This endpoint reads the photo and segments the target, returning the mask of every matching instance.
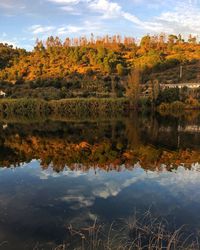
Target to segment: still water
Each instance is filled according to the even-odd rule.
[[[108,119],[59,121],[47,120],[46,121],[9,119],[2,120],[0,126],[0,249],[53,249],[64,242],[68,244],[69,249],[73,249],[71,237],[68,231],[69,226],[78,229],[87,227],[93,224],[96,219],[99,224],[109,225],[113,222],[128,221],[135,213],[142,214],[149,210],[153,215],[166,219],[171,227],[177,228],[185,224],[191,233],[198,231],[200,227],[200,164],[200,117],[198,113],[176,117],[172,116],[148,115],[130,115],[129,117]]]

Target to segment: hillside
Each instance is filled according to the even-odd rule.
[[[151,76],[152,78],[156,79],[161,83],[176,83],[183,82],[187,83],[192,82],[199,82],[200,80],[200,65],[198,61],[194,60],[188,62],[186,62],[182,64],[182,76],[180,80],[180,65],[173,67],[169,69],[164,70],[161,72],[152,73]]]
[[[167,36],[163,34],[158,36],[146,36],[142,38],[140,44],[136,43],[134,38],[127,37],[123,38],[119,36],[96,38],[92,36],[88,41],[85,37],[74,39],[67,38],[63,43],[58,37],[49,37],[45,42],[37,40],[34,50],[30,52],[20,49],[15,49],[8,45],[0,44],[0,86],[1,90],[5,91],[8,97],[17,98],[26,96],[31,97],[38,97],[46,99],[57,99],[71,97],[92,97],[126,96],[127,78],[133,68],[139,68],[141,75],[141,83],[146,84],[153,80],[157,80],[160,83],[170,83],[199,81],[199,73],[200,45],[195,37],[190,36],[188,40],[184,41],[180,35],[178,37],[174,35]],[[180,65],[184,66],[182,79],[180,79]]]

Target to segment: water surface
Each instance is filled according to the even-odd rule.
[[[0,235],[1,249],[32,249],[36,246],[40,249],[50,249],[64,242],[70,242],[70,238],[67,228],[71,225],[75,228],[85,228],[92,224],[96,218],[99,223],[108,225],[114,221],[127,221],[136,213],[141,214],[150,209],[155,216],[164,218],[169,222],[170,226],[176,228],[184,224],[187,225],[189,231],[194,232],[200,228],[200,166],[197,162],[200,162],[200,117],[197,113],[180,117],[153,115],[144,116],[134,114],[129,117],[102,120],[42,121],[1,120],[0,127]]]

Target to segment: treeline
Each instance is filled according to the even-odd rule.
[[[160,34],[162,35],[152,36],[148,35],[143,37],[140,42],[136,39],[132,37],[121,37],[120,35],[100,37],[94,38],[93,34],[89,40],[85,37],[76,38],[72,39],[68,38],[63,42],[57,37],[50,37],[45,41],[41,41],[37,40],[34,50],[36,52],[40,52],[49,54],[53,53],[55,57],[56,52],[63,51],[68,57],[68,62],[71,62],[71,66],[78,64],[76,71],[81,73],[83,72],[87,72],[88,68],[86,67],[93,68],[95,70],[99,70],[104,73],[115,73],[122,76],[129,74],[131,68],[139,66],[145,71],[150,71],[157,72],[174,67],[181,63],[194,63],[196,59],[199,59],[199,54],[200,46],[196,37],[189,36],[188,40],[185,41],[181,36]]]
[[[99,37],[95,38],[92,34],[90,38],[82,37],[73,39],[67,38],[63,41],[57,37],[50,37],[45,41],[37,40],[34,50],[30,52],[20,49],[14,48],[5,44],[0,44],[0,89],[7,93],[7,97],[16,98],[26,97],[37,98],[42,98],[47,100],[67,98],[86,97],[93,97],[104,98],[117,96],[118,97],[127,96],[127,81],[133,69],[139,68],[141,73],[140,82],[144,86],[149,85],[149,82],[156,79],[160,83],[167,83],[171,81],[177,82],[182,81],[195,81],[200,78],[199,69],[200,45],[196,37],[190,36],[186,41],[180,36],[162,34],[157,36],[145,35],[140,42],[131,37],[111,36]],[[183,73],[182,80],[179,76],[179,64],[185,67]]]
[[[155,72],[164,70],[175,66],[180,63],[188,62],[199,58],[200,46],[195,37],[191,37],[185,42],[180,35],[179,37],[172,35],[166,37],[166,35],[154,36],[147,35],[141,39],[140,43],[137,43],[135,39],[127,36],[123,39],[119,36],[96,38],[87,39],[82,37],[73,39],[68,38],[63,42],[57,37],[50,37],[45,41],[41,41],[37,40],[34,50],[30,53],[20,50],[16,50],[18,54],[17,59],[14,55],[9,58],[10,64],[3,65],[8,67],[1,72],[0,79],[7,81],[30,81],[38,79],[58,78],[66,79],[70,74],[75,72],[82,73],[90,73],[98,71],[103,74],[110,73],[115,73],[121,76],[129,74],[131,68],[138,65],[145,71],[151,70]],[[4,47],[10,48],[10,46],[2,45]]]

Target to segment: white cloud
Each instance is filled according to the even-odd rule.
[[[200,15],[200,1],[190,0],[177,0],[175,4],[173,0],[168,0],[161,2],[158,0],[130,0],[126,7],[130,7],[129,9],[124,7],[123,2],[118,0],[45,0],[46,6],[47,8],[49,2],[54,3],[56,6],[51,6],[53,13],[60,13],[61,10],[66,13],[67,22],[63,12],[58,26],[53,21],[51,25],[41,24],[33,25],[28,28],[29,36],[39,37],[41,39],[46,39],[46,37],[51,35],[66,36],[74,36],[89,35],[93,33],[97,35],[102,35],[110,33],[121,33],[123,34],[128,32],[132,33],[136,28],[140,36],[146,33],[155,34],[163,32],[168,33],[173,33],[177,34],[182,33],[185,37],[189,34],[196,35],[200,33],[200,27],[199,23]],[[34,18],[41,14],[38,10],[39,5],[33,8],[26,3],[30,2],[26,0],[0,0],[0,8],[3,8],[3,15],[11,16],[16,15],[17,11],[26,14],[23,9],[25,5],[27,10],[30,6],[30,10],[34,15],[34,11],[38,11]],[[141,17],[137,14],[136,9],[139,5],[144,7],[144,11],[148,11],[145,17]],[[13,38],[8,35],[0,38],[2,40],[13,40]],[[156,13],[153,11],[148,9],[150,5],[156,8]],[[76,19],[68,17],[70,15],[78,15]],[[27,31],[27,28],[23,28],[22,32]],[[124,31],[122,25],[126,25]],[[120,29],[117,28],[119,23]]]
[[[72,15],[81,15],[82,14],[80,10],[78,10],[78,9],[71,6],[61,6],[60,9]]]
[[[71,14],[76,14],[80,15],[89,10],[92,15],[98,15],[99,20],[104,21],[106,25],[105,19],[113,19],[120,18],[125,20],[131,23],[136,27],[146,33],[159,33],[163,32],[168,33],[177,33],[190,34],[188,33],[196,34],[200,32],[200,28],[198,20],[200,19],[200,9],[198,5],[199,1],[191,0],[187,0],[183,1],[177,0],[175,4],[173,0],[166,0],[161,3],[157,0],[152,0],[150,4],[148,0],[132,0],[133,6],[140,4],[148,8],[167,9],[169,11],[163,11],[155,16],[150,15],[146,17],[146,20],[140,18],[134,14],[134,8],[132,9],[133,11],[125,11],[119,3],[115,1],[109,0],[47,0],[57,4],[61,5],[59,8]],[[58,32],[62,34],[71,32],[74,33],[83,32],[84,27],[71,24],[66,27],[62,29]],[[95,30],[91,27],[90,31],[95,33]],[[80,4],[83,4],[80,9]],[[169,6],[173,6],[169,9]],[[81,12],[84,10],[85,12]],[[132,28],[130,25],[130,29]]]
[[[184,35],[192,34],[197,35],[200,31],[199,21],[200,17],[200,9],[198,5],[197,6],[197,1],[188,0],[184,1],[177,1],[176,4],[170,0],[161,3],[157,0],[152,1],[150,4],[158,7],[158,4],[165,5],[165,6],[169,5],[173,3],[172,7],[170,11],[164,11],[159,15],[152,17],[148,20],[142,20],[132,13],[123,10],[121,6],[117,3],[112,1],[106,0],[96,0],[89,3],[89,7],[91,10],[102,14],[102,18],[122,18],[134,24],[135,26],[143,31],[148,32],[158,33],[162,32],[169,33],[174,33],[178,34],[181,33]],[[149,1],[143,0],[134,0],[133,2],[138,4],[140,3],[149,5]]]
[[[79,25],[68,25],[60,27],[57,30],[57,34],[60,35],[80,34],[83,35],[91,34],[94,31],[99,32],[97,31],[101,31],[102,28],[101,23],[97,22],[84,21],[82,25],[78,26]]]
[[[131,14],[126,12],[122,12],[121,14],[123,18],[133,23],[139,28],[143,29],[146,32],[152,32],[156,33],[165,32],[170,32],[170,29],[166,27],[163,26],[161,22],[151,21],[148,22],[140,20],[140,19],[135,16]]]
[[[71,204],[71,208],[76,210],[82,208],[86,207],[90,207],[94,204],[95,198],[96,197],[88,196],[88,197],[83,195],[83,194],[72,194],[67,195],[61,198],[61,200],[67,202]]]
[[[102,13],[104,18],[109,18],[118,17],[120,15],[121,11],[121,7],[118,3],[114,2],[111,2],[107,0],[94,0],[96,1],[92,1],[89,5],[89,8],[92,10]]]
[[[53,26],[44,26],[39,24],[37,25],[32,25],[32,26],[28,28],[28,31],[32,33],[32,35],[40,37],[41,39],[45,39],[46,37],[51,35],[55,36],[59,36],[82,35],[90,35],[93,31],[98,32],[102,32],[102,27],[100,22],[97,22],[85,21],[80,25],[74,25],[68,24],[70,25]]]
[[[191,33],[194,34],[198,34],[200,31],[199,21],[200,17],[200,10],[197,6],[193,6],[184,4],[180,5],[179,5],[172,11],[164,12],[159,16],[155,18],[156,22],[159,22],[162,26],[163,30],[166,28],[172,32],[177,33],[187,34]]]
[[[125,189],[137,183],[143,183],[141,182],[150,183],[155,183],[155,187],[160,187],[161,190],[167,190],[168,194],[172,197],[187,197],[190,199],[185,199],[182,203],[188,203],[186,202],[191,201],[197,202],[200,194],[197,187],[200,185],[200,164],[193,164],[190,170],[185,168],[181,166],[178,169],[171,172],[167,171],[163,165],[163,171],[159,172],[153,171],[146,171],[140,168],[137,164],[132,172],[127,171],[119,173],[115,172],[105,173],[101,171],[94,177],[94,173],[90,170],[85,177],[90,186],[92,183],[92,189],[88,191],[88,186],[80,186],[75,189],[68,189],[66,195],[59,198],[62,200],[71,204],[71,209],[79,209],[88,208],[94,205],[97,198],[107,199],[111,197],[116,197]],[[156,189],[152,189],[152,193],[156,192]]]
[[[77,33],[81,31],[82,31],[82,27],[75,26],[71,25],[68,25],[65,27],[58,28],[57,33],[58,31],[58,35],[65,35],[73,33]]]
[[[161,29],[164,27],[157,22],[145,22],[141,20],[136,16],[128,12],[124,11],[123,10],[121,6],[118,3],[109,1],[110,0],[95,0],[89,4],[89,8],[94,11],[102,14],[102,18],[106,19],[115,18],[124,18],[124,19],[133,23],[140,28],[142,28],[146,30],[156,32],[160,31],[161,33]]]
[[[54,29],[55,31],[55,27],[53,26],[48,26],[36,25],[32,25],[29,29],[32,33],[32,34],[36,35],[41,34],[45,34],[53,31]]]

